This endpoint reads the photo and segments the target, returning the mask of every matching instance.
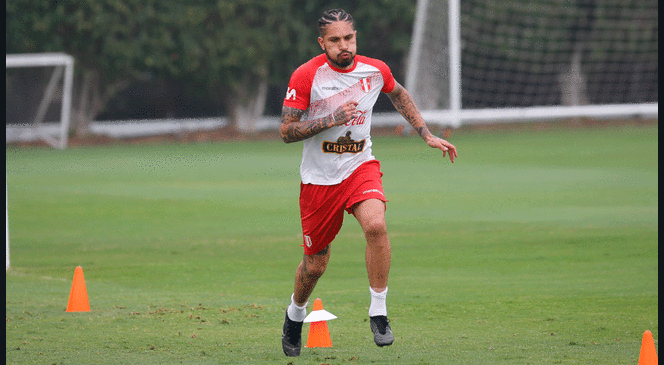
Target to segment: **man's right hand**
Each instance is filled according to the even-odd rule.
[[[335,110],[333,114],[334,122],[335,125],[342,125],[351,121],[358,116],[359,116],[359,112],[356,108],[359,102],[353,101],[348,101]]]

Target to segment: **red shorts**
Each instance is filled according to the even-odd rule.
[[[300,205],[303,234],[303,246],[305,255],[313,255],[329,245],[341,229],[344,217],[344,210],[350,214],[354,205],[369,199],[378,199],[384,202],[388,201],[384,195],[381,178],[383,174],[380,170],[380,162],[374,159],[366,162],[361,165],[347,178],[339,184],[333,185],[325,185],[301,184]]]

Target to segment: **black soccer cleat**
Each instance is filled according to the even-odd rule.
[[[381,347],[390,345],[394,342],[394,337],[389,324],[389,321],[386,316],[374,316],[370,318],[370,327],[374,335],[374,340],[377,346]]]
[[[286,356],[295,357],[300,355],[302,345],[301,341],[301,337],[302,327],[304,322],[298,322],[290,320],[287,313],[286,314],[283,328],[282,341],[282,347],[284,352]]]

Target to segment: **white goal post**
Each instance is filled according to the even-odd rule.
[[[620,0],[507,0],[498,2],[447,0],[418,0],[405,83],[427,122],[455,128],[468,124],[525,121],[587,117],[608,118],[658,115],[657,72],[658,45],[657,28],[657,1],[627,2]]]
[[[33,128],[37,129],[44,141],[55,148],[64,149],[67,147],[70,119],[72,94],[74,71],[74,57],[63,53],[37,53],[35,54],[10,54],[6,55],[6,68],[45,67],[54,67],[54,70],[32,121]],[[55,135],[44,128],[43,122],[46,112],[54,97],[57,86],[61,80],[63,80],[59,127]]]
[[[9,237],[9,230],[8,225],[9,227],[8,214],[8,204],[7,199],[8,195],[7,194],[7,185],[6,188],[6,270],[9,270],[10,266],[10,262]]]
[[[74,57],[63,53],[43,53],[39,54],[16,54],[6,55],[6,68],[49,67],[55,67],[38,106],[34,113],[31,128],[36,129],[46,143],[56,148],[63,149],[67,148],[70,119],[74,69]],[[43,123],[49,106],[53,100],[58,86],[62,79],[62,89],[60,115],[60,120],[56,133],[51,133]],[[7,183],[6,186],[6,270],[10,270],[10,250]],[[9,76],[6,76],[6,92],[10,92],[10,85]],[[33,113],[29,109],[27,113]]]

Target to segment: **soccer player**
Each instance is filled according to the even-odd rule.
[[[382,61],[356,54],[356,33],[352,16],[340,8],[325,11],[318,23],[320,34],[318,42],[324,53],[303,64],[292,74],[283,105],[280,129],[280,134],[286,143],[304,141],[302,162],[300,168],[301,180],[300,205],[303,236],[304,258],[296,269],[294,291],[286,313],[282,338],[283,351],[288,356],[299,356],[301,349],[301,332],[309,298],[318,280],[325,272],[330,256],[330,245],[341,227],[345,211],[354,216],[362,227],[367,243],[365,256],[370,288],[369,317],[375,343],[379,346],[392,345],[394,338],[387,318],[386,299],[391,250],[385,221],[386,199],[382,185],[380,163],[372,154],[371,126],[372,110],[380,92],[386,93],[396,108],[414,128],[430,147],[439,149],[453,161],[457,154],[455,146],[431,134],[407,90],[394,79],[388,66]]]

